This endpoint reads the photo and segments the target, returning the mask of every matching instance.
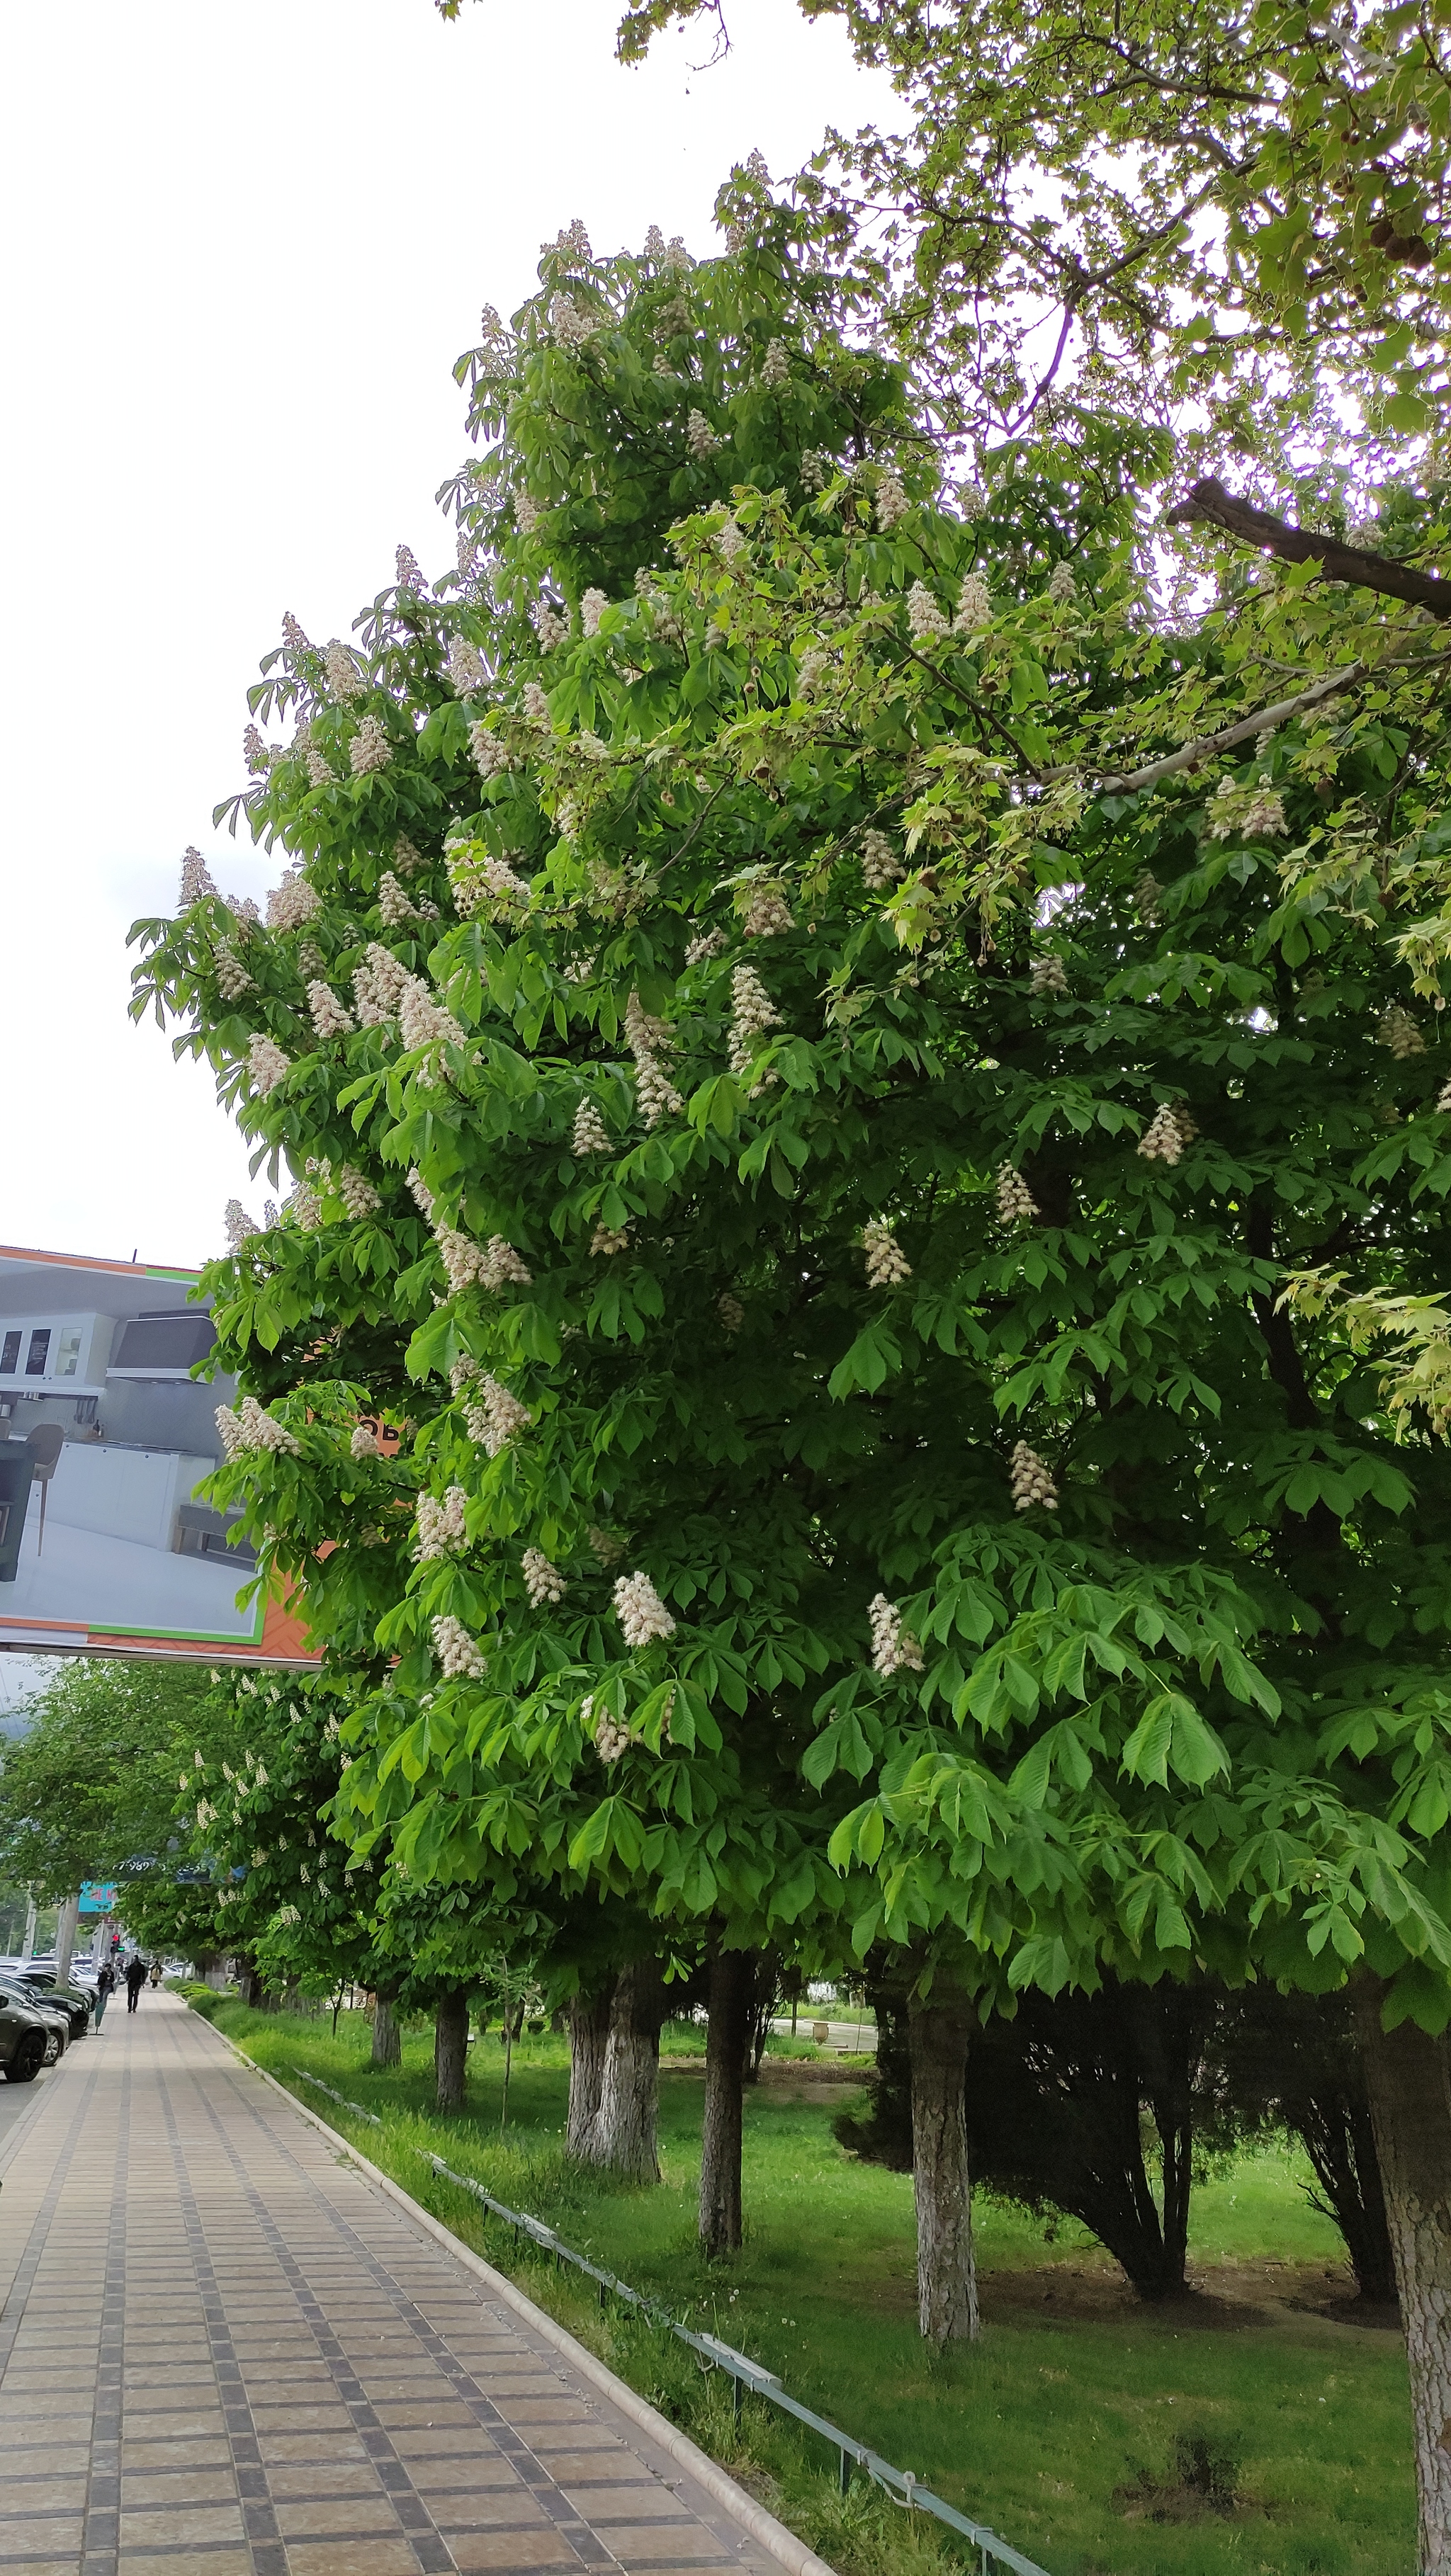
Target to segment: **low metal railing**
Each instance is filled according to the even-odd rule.
[[[865,2444],[793,2398],[776,2375],[712,2335],[697,2333],[672,2317],[656,2302],[564,2243],[546,2223],[505,2205],[472,2177],[456,2172],[439,2156],[421,2148],[411,2148],[442,2178],[471,2195],[491,2214],[513,2229],[516,2243],[526,2238],[553,2258],[557,2269],[566,2264],[596,2282],[602,2311],[611,2297],[636,2311],[694,2351],[706,2369],[724,2371],[732,2381],[735,2420],[740,2423],[744,2393],[752,2393],[804,2425],[838,2452],[840,2492],[847,2493],[853,2467],[859,2468],[904,2509],[925,2511],[979,2550],[981,2576],[1001,2567],[1015,2576],[1047,2576],[1047,2572],[986,2527],[952,2507],[909,2472],[900,2471]],[[292,2072],[338,2105],[371,2125],[386,2126],[375,2112],[342,2096],[319,2078],[294,2065]]]

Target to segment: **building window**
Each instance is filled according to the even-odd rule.
[[[50,1328],[37,1328],[31,1333],[25,1371],[26,1377],[43,1377],[46,1373],[51,1334]]]
[[[77,1375],[83,1335],[80,1327],[63,1328],[59,1336],[56,1360],[53,1373],[57,1378]]]
[[[20,1347],[22,1336],[19,1327],[5,1332],[0,1349],[0,1375],[12,1375],[18,1372]]]

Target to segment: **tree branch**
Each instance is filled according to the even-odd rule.
[[[1332,537],[1300,529],[1230,493],[1214,476],[1196,482],[1186,500],[1166,514],[1167,523],[1207,522],[1252,546],[1292,562],[1319,562],[1324,576],[1423,606],[1439,619],[1451,618],[1451,582],[1384,556],[1341,544]]]
[[[1099,780],[1095,793],[1099,795],[1134,793],[1182,770],[1190,769],[1250,738],[1272,731],[1330,697],[1351,688],[1366,675],[1367,665],[1358,661],[1343,667],[1299,694],[1270,705],[1214,733],[1198,738],[1135,772]],[[1066,768],[1043,773],[1047,779],[1070,774]]]

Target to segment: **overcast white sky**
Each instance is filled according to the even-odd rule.
[[[189,1265],[219,1250],[227,1196],[260,1205],[241,1140],[216,1109],[206,1071],[172,1063],[168,1038],[127,1021],[129,923],[173,906],[183,846],[198,843],[223,889],[260,895],[282,865],[211,832],[211,806],[243,782],[244,692],[289,607],[315,637],[347,632],[356,609],[392,578],[394,545],[406,538],[432,575],[453,559],[432,493],[467,451],[451,360],[474,341],[484,301],[506,312],[534,287],[538,244],[578,214],[601,249],[639,243],[652,219],[707,252],[714,189],[755,145],[778,176],[799,168],[829,121],[851,126],[892,109],[886,85],[855,70],[835,24],[805,25],[791,0],[731,0],[732,56],[704,71],[705,32],[664,39],[641,72],[614,65],[612,0],[481,0],[446,27],[427,0],[69,0],[67,7],[12,11],[0,36],[6,114],[0,178],[8,396],[0,421],[10,607],[4,622],[4,857],[0,882],[0,1242]]]

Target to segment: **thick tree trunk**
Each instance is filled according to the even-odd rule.
[[[914,1996],[909,2005],[914,2190],[917,2228],[919,2320],[922,2337],[938,2345],[977,2338],[979,2329],[964,2102],[969,2040],[976,2021],[969,1999],[959,1990],[939,1983],[925,2002]]]
[[[1369,1976],[1356,1987],[1357,2021],[1406,2335],[1411,2387],[1419,2511],[1418,2566],[1421,2576],[1447,2576],[1451,2568],[1451,2089],[1445,2045],[1408,2022],[1387,2033],[1381,2026],[1382,1984]]]
[[[754,1962],[747,1953],[724,1950],[712,1959],[709,1972],[709,2009],[698,2236],[710,2259],[739,2248],[742,2242],[742,2090],[754,1991]]]
[[[590,2160],[630,2179],[658,2183],[660,2176],[656,2144],[660,2031],[665,2009],[664,1979],[658,1961],[646,1957],[634,1962],[621,1973],[611,1998],[599,2096]]]
[[[566,2012],[570,2043],[570,2076],[566,2132],[566,2155],[580,2162],[596,2162],[595,2140],[610,2019],[611,1989],[607,1986],[595,1994],[581,1993],[572,1998]]]
[[[371,2056],[371,2064],[377,2068],[401,2064],[401,2033],[394,1999],[375,1991]]]
[[[56,1984],[64,1987],[69,1981],[73,1951],[78,1925],[79,1895],[66,1898],[59,1911],[56,1940]]]
[[[467,2073],[467,2046],[469,2023],[467,1994],[461,1991],[450,1994],[438,2003],[435,2018],[436,2107],[441,2111],[460,2110],[464,2105]]]

